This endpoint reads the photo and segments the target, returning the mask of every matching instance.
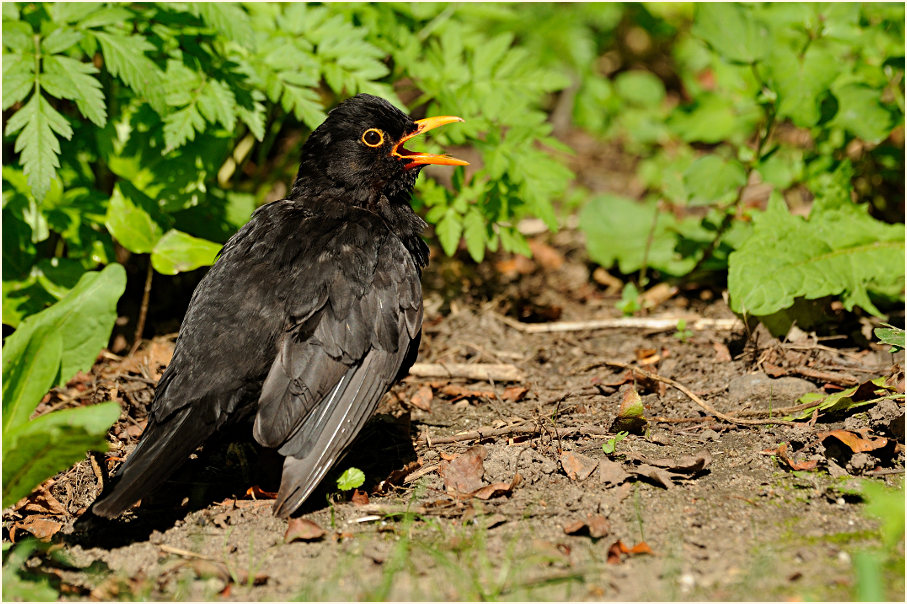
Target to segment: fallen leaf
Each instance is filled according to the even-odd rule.
[[[888,444],[889,439],[883,437],[869,438],[865,438],[853,432],[840,429],[818,433],[818,438],[823,441],[829,438],[835,438],[847,446],[852,452],[856,453],[875,450],[884,447]]]
[[[551,271],[560,269],[564,262],[564,259],[560,252],[551,246],[538,239],[531,239],[528,243],[532,253],[532,257],[543,269]]]
[[[262,490],[257,484],[253,486],[248,488],[245,494],[253,499],[276,499],[278,494],[279,493],[274,492],[270,492]]]
[[[705,470],[710,464],[712,460],[711,456],[708,450],[703,449],[692,455],[683,456],[679,458],[664,458],[650,459],[637,456],[632,459],[654,466],[668,469],[673,472],[688,474],[696,474]]]
[[[517,402],[523,399],[528,392],[528,388],[519,386],[513,386],[505,388],[502,396],[503,400]]]
[[[610,531],[610,524],[603,516],[597,515],[589,514],[585,521],[579,520],[573,522],[563,527],[564,533],[574,535],[587,535],[596,539],[606,536]]]
[[[441,461],[439,471],[446,488],[450,491],[461,493],[472,493],[483,487],[482,478],[484,474],[483,461],[488,453],[483,445],[476,445],[450,461]]]
[[[641,398],[634,387],[630,386],[625,391],[619,408],[618,415],[611,427],[612,432],[621,432],[625,431],[635,434],[643,434],[647,425],[647,421],[644,417],[644,408]]]
[[[589,477],[598,465],[597,461],[587,456],[578,453],[568,452],[563,452],[560,457],[561,464],[567,476],[572,480],[577,480],[582,481]]]
[[[287,531],[284,536],[284,543],[290,543],[294,541],[315,541],[320,540],[326,535],[326,531],[312,521],[304,518],[297,517],[289,519]]]
[[[23,530],[31,534],[36,538],[42,541],[48,541],[63,527],[62,523],[43,516],[35,515],[29,515],[21,521],[15,523],[14,528],[18,530]],[[13,530],[10,530],[12,542],[12,536]]]
[[[622,483],[630,476],[623,468],[620,463],[604,458],[599,461],[597,476],[600,483],[606,485],[617,485]]]
[[[427,386],[425,386],[418,389],[416,393],[411,397],[410,402],[411,405],[419,409],[427,412],[431,412],[431,403],[433,399],[433,392],[431,388]]]
[[[776,450],[763,452],[775,455],[780,461],[792,470],[797,471],[808,471],[817,468],[818,460],[810,460],[802,462],[797,462],[788,455],[787,448],[788,446],[786,442],[780,445]]]
[[[394,486],[402,485],[407,477],[423,466],[421,460],[416,460],[407,464],[402,468],[392,470],[386,479],[379,483],[376,491],[380,493],[386,493]],[[443,459],[445,454],[442,451],[441,455]]]
[[[21,513],[38,514],[46,514],[60,516],[68,516],[67,511],[59,501],[50,493],[49,488],[54,484],[54,480],[50,480],[21,500],[14,506],[13,510]]]
[[[627,547],[620,539],[610,546],[607,555],[607,563],[612,564],[619,564],[623,561],[622,555],[630,556],[646,554],[649,555],[655,555],[652,550],[645,542],[641,542],[631,547]]]
[[[451,403],[461,399],[473,399],[482,398],[491,399],[496,398],[495,393],[491,391],[482,391],[468,388],[464,386],[456,384],[447,384],[440,389],[440,393],[451,398]]]
[[[646,542],[640,542],[629,549],[627,553],[630,555],[638,555],[643,554],[654,555],[654,552]]]
[[[639,348],[635,350],[635,354],[637,361],[643,364],[650,364],[654,362],[647,360],[654,357],[658,357],[658,353],[657,349],[653,348]]]
[[[732,357],[728,347],[724,343],[718,342],[713,342],[713,347],[716,353],[714,358],[715,362],[723,363],[724,362],[732,362]]]
[[[521,475],[516,473],[511,483],[497,483],[485,486],[478,489],[469,494],[469,496],[484,500],[503,495],[509,495],[515,487],[519,485],[522,480]]]
[[[628,470],[633,474],[646,478],[657,484],[662,486],[667,489],[671,489],[675,486],[672,480],[675,476],[667,470],[646,464],[643,464],[635,468]]]
[[[369,498],[367,493],[363,491],[356,489],[353,494],[351,498],[352,504],[360,506],[369,504]]]

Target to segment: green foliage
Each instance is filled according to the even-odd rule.
[[[587,27],[570,18],[574,32],[585,31],[582,45],[556,31],[522,40],[512,33],[512,24],[526,25],[523,6],[500,5],[495,8],[447,5],[333,4],[321,5],[262,3],[236,4],[18,4],[3,5],[3,108],[8,116],[4,135],[13,152],[3,171],[3,322],[13,326],[63,296],[82,273],[113,261],[117,244],[134,254],[149,254],[156,271],[170,275],[212,263],[218,247],[248,219],[255,205],[291,181],[296,167],[299,131],[313,130],[337,101],[362,91],[383,96],[405,108],[396,91],[402,91],[415,113],[460,115],[468,121],[437,134],[438,144],[471,147],[481,155],[477,171],[458,172],[452,189],[422,178],[416,205],[424,209],[446,252],[453,253],[463,239],[470,254],[479,261],[487,250],[502,248],[528,254],[528,245],[514,225],[525,216],[538,216],[556,228],[552,201],[564,192],[572,175],[551,153],[566,148],[552,137],[545,113],[547,96],[572,84],[555,52],[536,58],[533,53],[554,38],[572,48],[569,64],[585,72],[597,49]]]
[[[113,402],[52,412],[30,420],[32,414],[46,392],[53,386],[63,383],[79,370],[89,370],[100,348],[105,346],[116,316],[115,305],[125,286],[125,272],[120,265],[112,264],[99,273],[86,273],[69,293],[57,304],[26,319],[3,347],[2,439],[3,447],[3,507],[13,504],[46,479],[80,459],[87,450],[107,450],[106,432],[119,415],[119,406]]]
[[[898,545],[903,543],[905,535],[905,499],[903,486],[891,488],[879,482],[864,480],[862,484],[862,495],[866,502],[864,514],[879,521],[879,535],[881,543],[879,547],[859,550],[853,554],[853,563],[855,575],[855,601],[880,601],[896,599],[899,591],[895,582],[902,582],[904,565],[903,545],[899,552]],[[899,590],[903,592],[903,582]]]
[[[629,431],[619,431],[615,436],[608,439],[607,441],[603,443],[602,447],[604,454],[610,455],[614,453],[616,448],[616,444],[625,439],[629,435]]]
[[[30,572],[26,563],[31,556],[38,550],[43,549],[42,545],[36,539],[27,539],[15,545],[4,540],[3,545],[3,558],[2,575],[4,595],[7,601],[56,601],[59,596],[58,592],[50,583],[46,575]]]
[[[891,133],[904,125],[903,6],[859,4],[699,4],[691,16],[655,5],[649,6],[647,32],[668,31],[681,89],[667,87],[652,73],[637,69],[620,72],[599,85],[604,119],[586,121],[587,126],[645,156],[636,174],[647,190],[642,203],[612,196],[594,198],[579,217],[591,258],[606,267],[616,265],[625,274],[639,271],[642,284],[649,270],[662,277],[721,281],[726,274],[733,309],[767,318],[800,300],[838,295],[848,310],[857,307],[879,316],[878,304],[904,300],[904,226],[879,220],[880,214],[902,222],[904,213],[892,209],[903,190],[903,142]],[[760,181],[772,187],[768,207],[747,195]],[[803,218],[803,199],[811,203],[808,218]],[[884,199],[887,190],[896,200]]]
[[[342,491],[349,491],[357,488],[363,485],[366,477],[360,469],[353,467],[349,467],[337,479],[337,487]]]
[[[890,352],[893,353],[905,349],[905,330],[884,323],[884,327],[874,328],[874,334],[881,342],[891,345]]]

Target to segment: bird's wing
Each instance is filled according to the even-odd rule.
[[[422,302],[419,271],[403,244],[391,235],[380,238],[373,255],[363,255],[360,238],[376,241],[376,233],[365,224],[349,220],[325,248],[325,263],[320,270],[333,276],[328,285],[326,302],[322,307],[288,329],[281,338],[277,355],[264,382],[253,432],[254,438],[263,445],[276,448],[287,457],[275,511],[282,516],[288,515],[304,501],[359,431],[403,366],[412,362],[413,343],[418,341],[422,318]]]

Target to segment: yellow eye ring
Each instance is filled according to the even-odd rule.
[[[384,135],[382,131],[374,128],[370,128],[363,133],[361,139],[364,144],[370,147],[376,148],[381,146],[384,142]]]

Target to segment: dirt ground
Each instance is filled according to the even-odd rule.
[[[655,291],[649,317],[698,317],[715,321],[703,329],[629,327],[531,334],[525,326],[619,317],[606,275],[592,271],[577,230],[534,238],[535,260],[498,256],[479,266],[439,258],[426,276],[426,322],[419,362],[459,371],[453,364],[497,364],[516,374],[483,380],[412,376],[394,387],[345,460],[307,503],[301,517],[315,525],[274,519],[268,500],[245,494],[250,486],[276,491],[280,460],[251,444],[247,427],[207,445],[159,494],[115,521],[103,522],[83,514],[101,488],[100,480],[136,445],[154,386],[172,351],[172,337],[159,337],[125,358],[104,352],[92,372],[51,393],[38,410],[117,399],[125,412],[110,432],[111,454],[94,456],[46,484],[25,503],[3,513],[4,540],[20,540],[28,531],[51,540],[65,560],[48,556],[31,561],[31,572],[50,578],[67,599],[355,600],[490,599],[547,600],[847,600],[856,597],[855,555],[879,544],[878,522],[867,516],[859,493],[861,479],[903,485],[904,401],[880,400],[843,412],[823,411],[791,426],[779,421],[806,391],[829,395],[882,375],[903,393],[904,357],[859,340],[860,324],[851,326],[856,336],[822,340],[803,333],[781,342],[760,329],[750,333],[721,300],[697,291]],[[885,566],[886,596],[898,600],[904,595],[903,536],[896,557]],[[350,465],[365,471],[366,483],[353,495],[336,490],[335,476]],[[647,425],[614,424],[638,393]],[[666,382],[607,363],[629,364],[685,386],[687,394]],[[712,412],[768,423],[746,424],[719,419]],[[879,398],[865,385],[852,398]],[[846,430],[858,444],[826,434]]]

